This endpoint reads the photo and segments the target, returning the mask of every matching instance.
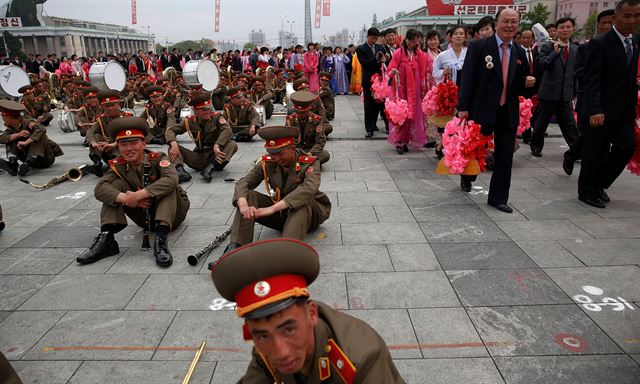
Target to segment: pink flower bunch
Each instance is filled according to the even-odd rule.
[[[385,75],[381,76],[378,74],[374,74],[371,78],[372,83],[371,88],[372,93],[375,100],[376,101],[381,103],[390,96],[390,87],[388,84],[388,78],[385,73]]]
[[[530,99],[526,99],[519,95],[519,125],[517,129],[517,134],[520,135],[527,129],[530,127],[531,120],[533,113],[533,103]]]
[[[388,118],[394,125],[398,126],[402,126],[405,122],[408,116],[408,105],[406,100],[400,99],[399,98],[395,100],[387,99],[385,103],[386,114]]]
[[[427,118],[434,116],[436,112],[437,108],[436,104],[437,98],[438,88],[434,85],[427,93],[423,99],[422,104],[422,108],[423,112]]]
[[[470,120],[468,121],[454,117],[445,127],[445,131],[442,139],[445,151],[444,163],[449,169],[449,173],[454,174],[462,174],[469,161],[476,159],[482,172],[486,169],[486,158],[487,152],[493,145],[493,135],[487,137],[481,133],[481,126]]]

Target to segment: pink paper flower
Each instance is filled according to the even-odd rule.
[[[471,160],[476,160],[480,166],[480,170],[484,171],[486,167],[486,159],[487,151],[493,147],[493,135],[486,136],[481,133],[481,126],[471,120],[467,121],[455,117],[445,127],[445,131],[442,138],[443,142],[445,155],[444,162],[449,169],[449,174],[459,174],[463,173],[465,168]]]
[[[520,135],[527,129],[530,127],[531,120],[533,112],[533,103],[530,99],[526,99],[520,95],[519,100],[519,125],[517,129],[517,134]]]
[[[408,114],[408,105],[406,100],[400,99],[393,100],[387,99],[385,103],[385,107],[387,116],[392,123],[397,126],[402,126],[405,122],[407,118]]]

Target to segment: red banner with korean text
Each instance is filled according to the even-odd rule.
[[[495,15],[500,8],[514,7],[514,0],[460,0],[456,1],[446,0],[426,0],[426,5],[430,16],[451,15],[470,14]],[[474,13],[467,11],[467,7],[472,8]]]
[[[132,20],[131,24],[136,26],[137,22],[137,13],[136,0],[131,0],[131,8],[132,16],[131,14]]]
[[[316,4],[315,21],[315,28],[320,28],[321,17],[322,13],[322,0],[316,0]]]
[[[219,32],[220,16],[220,0],[215,0],[215,32]]]
[[[330,16],[330,8],[331,0],[323,0],[323,16]]]

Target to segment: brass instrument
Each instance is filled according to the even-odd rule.
[[[202,342],[192,361],[187,373],[182,383],[183,384],[187,384],[189,383],[192,376],[204,350],[206,345],[206,341],[202,341]]]
[[[55,177],[45,184],[39,185],[35,184],[24,178],[19,178],[22,182],[30,185],[35,188],[40,189],[47,189],[59,184],[65,181],[69,180],[73,182],[78,182],[87,172],[86,168],[87,166],[86,164],[78,167],[72,168],[65,173],[61,175]]]
[[[177,72],[175,68],[174,67],[170,67],[164,70],[163,71],[163,76],[168,78],[170,83],[173,87],[177,87]]]
[[[273,87],[273,76],[275,71],[275,67],[271,66],[266,67],[265,84],[265,90],[270,92]]]
[[[232,67],[230,64],[227,68],[228,82],[229,84],[227,85],[231,86],[232,82]]]

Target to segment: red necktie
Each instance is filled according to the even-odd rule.
[[[569,51],[568,46],[565,46],[563,50],[563,52],[565,63],[568,60],[569,56]]]
[[[503,42],[501,45],[502,49],[502,66],[503,88],[502,93],[500,98],[499,105],[502,106],[506,104],[507,94],[508,71],[509,65],[509,57],[508,50],[509,44]]]

